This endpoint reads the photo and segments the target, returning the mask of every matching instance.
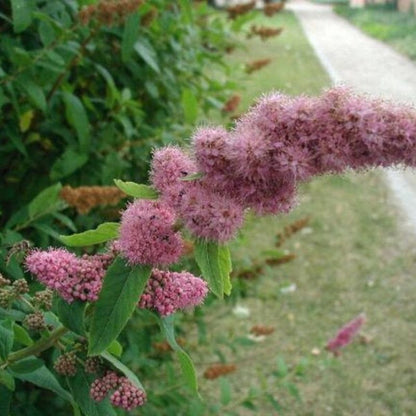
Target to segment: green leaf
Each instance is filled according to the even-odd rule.
[[[231,387],[230,383],[228,379],[224,377],[220,377],[220,393],[221,391],[220,400],[222,405],[225,406],[229,404],[231,400]]]
[[[120,361],[108,352],[107,351],[100,354],[100,355],[109,362],[120,371],[138,388],[139,388],[144,391],[144,388],[142,384],[135,374],[126,366]]]
[[[63,243],[69,246],[74,247],[80,247],[98,244],[114,239],[118,238],[119,223],[111,222],[107,222],[99,225],[96,229],[83,232],[66,236],[61,235],[60,238]]]
[[[29,382],[38,386],[45,389],[52,391],[67,401],[72,402],[72,398],[68,391],[65,390],[59,383],[53,374],[44,366],[43,366],[30,373],[26,373],[22,374],[11,371],[11,373],[14,377],[24,381]]]
[[[60,183],[58,183],[47,188],[42,191],[29,203],[28,208],[28,214],[30,219],[43,215],[50,212],[60,201],[59,196],[62,186]]]
[[[13,391],[15,390],[15,382],[13,376],[6,370],[0,370],[0,384],[6,387],[7,387],[8,390]]]
[[[56,36],[55,31],[55,30],[51,24],[51,23],[45,20],[41,20],[39,23],[39,27],[38,30],[40,38],[44,46],[48,46],[49,45],[54,41]]]
[[[79,406],[85,416],[115,416],[116,414],[114,410],[110,404],[108,399],[98,402],[94,401],[90,396],[90,391],[91,385],[96,376],[85,373],[83,369],[78,369],[77,374],[72,377],[67,377],[67,381],[75,401]]]
[[[161,329],[165,336],[167,341],[171,347],[177,354],[178,358],[180,362],[182,372],[185,380],[187,384],[195,394],[199,394],[198,391],[198,383],[195,369],[192,361],[188,354],[182,349],[176,341],[174,333],[174,315],[170,315],[160,319],[160,323]]]
[[[71,148],[67,148],[58,159],[56,159],[51,168],[50,173],[50,180],[55,181],[61,179],[70,175],[79,169],[87,163],[88,159],[88,153],[81,153]]]
[[[202,172],[198,172],[196,173],[190,174],[185,176],[181,178],[180,179],[180,180],[185,181],[194,181],[203,178],[204,174]]]
[[[86,303],[78,300],[71,303],[70,304],[60,297],[56,297],[56,309],[58,317],[61,322],[65,327],[69,329],[75,333],[80,335],[84,335],[85,331],[84,326],[84,315]]]
[[[43,112],[45,112],[47,108],[47,104],[45,96],[43,91],[41,87],[33,82],[31,82],[27,80],[26,79],[23,85],[27,94],[34,106],[35,106]]]
[[[197,119],[198,115],[198,102],[193,92],[189,89],[183,89],[181,97],[181,102],[185,118],[185,121],[189,124],[194,124]]]
[[[121,344],[116,340],[114,340],[109,346],[106,350],[109,353],[114,355],[119,358],[120,358],[123,352],[123,348]]]
[[[123,34],[121,46],[121,52],[122,62],[127,63],[131,58],[132,54],[134,50],[134,46],[137,40],[139,27],[140,27],[140,16],[138,12],[131,14],[125,22]]]
[[[65,110],[66,118],[68,122],[76,131],[78,138],[81,152],[84,153],[88,152],[90,147],[90,134],[89,123],[86,111],[80,99],[74,95],[68,92],[63,92],[63,99],[65,106]]]
[[[33,16],[32,15],[34,5],[32,0],[11,0],[12,11],[13,27],[15,33],[19,33],[23,31],[31,24]]]
[[[211,290],[218,298],[223,298],[223,294],[229,295],[231,292],[231,288],[230,273],[232,269],[230,253],[228,247],[224,245],[220,245],[216,243],[205,240],[197,240],[195,244],[195,259],[201,271],[204,278],[206,279]]]
[[[157,199],[158,195],[157,191],[153,188],[149,186],[141,184],[138,184],[134,182],[126,182],[118,179],[114,179],[114,182],[117,187],[126,194],[135,198],[146,199]]]
[[[109,268],[104,278],[103,284],[98,301],[95,304],[95,308],[91,324],[89,346],[89,355],[94,355],[102,353],[120,333],[134,311],[147,282],[151,272],[151,267],[147,266],[139,265],[133,267],[126,265],[126,261],[121,258],[117,258]]]
[[[0,357],[2,360],[6,360],[13,346],[14,336],[13,327],[13,323],[11,320],[7,320],[0,323]]]
[[[5,416],[9,416],[10,412],[10,407],[13,393],[7,388],[1,385],[0,386],[0,414]]]
[[[156,73],[160,74],[160,69],[157,62],[157,56],[155,51],[153,47],[150,42],[143,38],[142,38],[134,44],[134,49],[138,54]]]
[[[44,366],[44,364],[43,360],[36,358],[32,356],[33,357],[28,357],[21,360],[9,366],[10,370],[15,373],[22,374],[32,373],[33,372]]]
[[[29,346],[33,344],[33,341],[30,336],[28,332],[21,326],[15,323],[13,324],[14,338],[14,342],[18,342],[23,345],[25,346]]]

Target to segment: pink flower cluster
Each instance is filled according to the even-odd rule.
[[[90,390],[90,395],[92,399],[98,402],[104,399],[110,391],[113,391],[110,397],[111,404],[129,411],[139,406],[143,406],[146,401],[146,393],[132,384],[126,377],[118,376],[114,371],[109,371],[101,378],[96,379],[92,384]]]
[[[234,130],[230,132],[220,129],[206,128],[198,130],[193,139],[193,143],[198,170],[204,174],[203,183],[207,188],[226,197],[231,198],[244,207],[254,208],[258,213],[275,213],[289,211],[295,200],[297,182],[306,180],[315,175],[344,172],[347,168],[362,169],[378,166],[389,166],[401,163],[411,166],[416,166],[416,111],[410,108],[396,107],[389,103],[358,96],[344,88],[333,88],[319,97],[290,97],[280,94],[272,94],[263,98],[244,116],[237,123]]]
[[[70,303],[77,299],[84,301],[93,301],[97,300],[99,291],[101,290],[102,280],[107,268],[114,259],[114,252],[92,255],[85,255],[78,257],[64,249],[50,249],[46,251],[34,250],[26,257],[25,261],[27,269],[41,282],[51,289],[56,290],[63,299]]]
[[[119,238],[118,242],[121,253],[128,259],[131,264],[166,265],[176,262],[182,253],[183,249],[183,242],[180,233],[174,230],[175,216],[174,212],[165,204],[160,202],[145,200],[136,200],[123,212],[121,221]]]
[[[198,171],[194,161],[181,150],[175,147],[167,147],[155,152],[152,163],[152,168],[150,176],[153,186],[159,190],[163,201],[174,209],[177,215],[191,232],[198,237],[220,242],[224,242],[232,238],[243,223],[243,208],[233,200],[212,191],[203,185],[201,181],[187,181],[182,178]]]
[[[202,303],[208,291],[207,285],[205,281],[187,272],[180,273],[153,269],[152,273],[144,292],[141,297],[138,306],[144,309],[151,309],[156,311],[162,316],[173,314],[176,310],[196,306]]]
[[[347,345],[351,343],[353,339],[357,334],[360,330],[366,319],[364,314],[360,314],[352,320],[343,326],[337,333],[335,337],[329,340],[326,346],[327,350],[335,354],[338,354],[338,350]]]

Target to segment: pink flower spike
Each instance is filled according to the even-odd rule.
[[[326,346],[327,350],[337,355],[339,354],[339,350],[352,342],[353,338],[357,335],[366,320],[365,314],[361,313],[356,317],[352,320],[343,326],[337,333],[335,337],[329,340]]]
[[[178,260],[182,253],[183,247],[183,242],[180,233],[174,230],[175,216],[173,211],[166,205],[158,201],[136,200],[123,212],[120,227],[119,247],[122,255],[132,264],[162,265],[166,265],[174,263]]]

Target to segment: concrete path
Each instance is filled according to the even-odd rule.
[[[303,0],[292,0],[286,7],[295,12],[310,42],[332,80],[334,84],[343,84],[351,86],[358,91],[399,102],[416,105],[416,65],[405,57],[399,54],[386,45],[369,37],[343,19],[332,12],[331,6],[309,3]],[[385,170],[386,181],[393,193],[395,200],[404,213],[408,224],[416,232],[416,172],[409,170]]]

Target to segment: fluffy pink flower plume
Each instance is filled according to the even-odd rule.
[[[63,299],[70,303],[77,299],[84,301],[96,301],[102,285],[102,280],[108,267],[114,259],[115,253],[112,251],[102,254],[90,255],[85,255],[78,257],[64,249],[50,249],[46,251],[34,250],[26,257],[25,261],[27,269],[41,282],[51,289],[56,290]]]
[[[126,377],[118,376],[114,371],[109,371],[101,378],[96,379],[92,384],[90,390],[90,396],[95,401],[102,401],[112,390],[113,392],[110,397],[110,401],[112,405],[123,409],[129,411],[139,406],[143,406],[146,401],[146,393],[132,384]]]
[[[172,314],[178,310],[196,306],[202,303],[208,292],[207,285],[205,281],[187,272],[180,273],[153,269],[152,273],[144,292],[141,297],[138,306],[143,309],[151,309],[156,311],[162,316],[167,316]]]
[[[174,212],[165,204],[158,201],[140,200],[136,200],[128,206],[122,215],[118,243],[121,254],[132,264],[165,265],[175,263],[181,256],[183,249],[183,242],[180,233],[174,230],[175,216]]]
[[[358,333],[366,320],[365,314],[360,314],[352,320],[343,326],[337,333],[335,337],[329,340],[326,346],[327,350],[335,354],[338,354],[340,349],[351,343],[353,339]]]
[[[402,107],[356,95],[347,89],[338,87],[329,90],[320,97],[290,97],[280,94],[272,94],[263,98],[243,117],[238,121],[234,130],[230,132],[214,128],[199,129],[194,136],[193,143],[198,170],[204,174],[203,184],[211,191],[233,199],[244,207],[250,207],[261,213],[275,213],[288,211],[294,203],[297,182],[309,179],[315,175],[344,172],[348,168],[359,169],[400,164],[416,166],[416,110],[409,107]]]
[[[233,200],[213,192],[207,188],[199,181],[183,181],[184,176],[197,172],[196,164],[191,158],[178,148],[174,147],[167,147],[154,153],[150,176],[152,184],[161,194],[162,201],[174,208],[178,216],[195,236],[219,242],[224,242],[232,238],[243,223],[243,208]]]

